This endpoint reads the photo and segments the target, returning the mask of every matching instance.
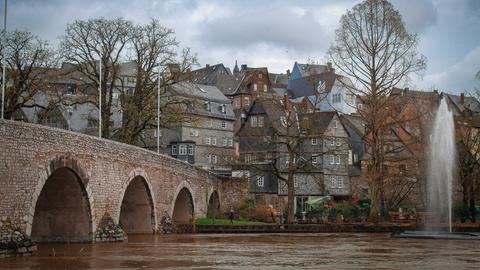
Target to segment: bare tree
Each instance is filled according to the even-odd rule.
[[[46,110],[45,104],[41,104],[34,99],[39,91],[46,89],[46,79],[49,75],[50,68],[55,67],[55,59],[53,56],[53,51],[48,42],[40,39],[29,32],[17,31],[13,31],[6,34],[6,46],[5,50],[6,60],[6,76],[7,80],[6,84],[5,101],[5,118],[11,118],[13,113],[22,108],[29,108],[38,107]]]
[[[457,147],[458,147],[459,156],[458,163],[460,183],[462,187],[462,198],[463,204],[467,207],[474,223],[476,219],[476,214],[475,204],[478,197],[478,193],[480,190],[480,139],[480,120],[478,116],[461,116],[456,119],[457,125],[457,133],[460,140]]]
[[[131,38],[132,27],[132,23],[121,18],[111,19],[98,18],[100,19],[77,20],[72,23],[68,24],[64,34],[61,38],[60,49],[61,54],[65,61],[74,64],[74,71],[82,74],[81,79],[85,85],[89,85],[94,89],[101,87],[101,92],[99,96],[96,90],[97,99],[94,103],[98,107],[100,95],[102,101],[101,107],[102,111],[102,137],[110,137],[110,120],[112,112],[113,93],[118,84],[119,66],[124,56],[124,50],[128,42]],[[101,75],[103,79],[100,86],[100,61],[102,66]]]
[[[173,84],[185,79],[182,75],[196,63],[196,56],[191,55],[188,48],[182,51],[179,60],[177,57],[178,43],[175,38],[173,30],[164,27],[157,20],[153,20],[148,24],[134,26],[131,33],[130,50],[133,66],[135,79],[133,93],[129,93],[124,86],[125,82],[121,80],[119,84],[121,106],[123,113],[122,127],[119,132],[120,141],[133,144],[142,139],[141,133],[146,129],[156,127],[157,107],[157,94],[161,95],[161,126],[165,127],[172,123],[176,123],[190,120],[190,115],[185,108],[189,106],[189,100],[174,98],[166,98],[168,88]]]
[[[322,195],[327,193],[324,184],[323,170],[324,158],[327,154],[343,154],[345,162],[348,154],[349,145],[346,140],[338,147],[330,148],[325,141],[333,139],[324,133],[325,123],[317,119],[319,112],[304,112],[298,104],[292,105],[285,96],[281,102],[276,97],[255,101],[252,108],[256,106],[256,103],[261,102],[263,107],[269,107],[267,115],[269,122],[261,116],[262,128],[242,129],[239,133],[242,151],[244,151],[245,166],[252,173],[250,177],[272,175],[278,180],[279,190],[283,190],[282,186],[286,186],[287,200],[287,223],[293,223],[295,216],[294,208],[296,190],[301,184],[294,179],[305,181],[313,180]],[[296,177],[309,175],[309,179],[304,178],[300,179]],[[252,123],[250,117],[258,117],[251,114],[247,119]],[[313,139],[316,143],[316,147],[310,144]],[[260,121],[256,118],[253,123]],[[328,113],[335,114],[333,111]]]
[[[336,30],[335,44],[329,49],[329,54],[336,67],[346,75],[352,77],[360,87],[351,91],[362,97],[366,107],[359,113],[366,122],[366,127],[369,138],[365,140],[367,147],[367,152],[370,156],[371,164],[369,170],[371,199],[370,220],[377,221],[381,211],[383,200],[383,170],[385,151],[382,137],[385,130],[386,113],[388,109],[388,96],[393,87],[407,78],[410,74],[418,72],[424,69],[426,65],[426,60],[424,56],[419,56],[416,49],[418,42],[418,36],[408,33],[398,11],[387,0],[366,0],[345,13],[340,20],[340,28]]]

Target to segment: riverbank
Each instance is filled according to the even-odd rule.
[[[328,224],[196,224],[195,228],[190,224],[182,224],[178,233],[202,233],[206,234],[213,233],[294,233],[384,233],[407,230],[423,230],[422,226],[415,224],[407,224],[385,223],[378,224],[368,223],[346,223],[340,224],[330,223]],[[480,232],[480,223],[461,223],[453,225],[453,231],[458,232]],[[447,226],[439,226],[438,230],[447,230]]]

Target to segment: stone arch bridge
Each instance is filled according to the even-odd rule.
[[[0,217],[9,219],[35,241],[94,241],[96,231],[100,229],[105,220],[110,220],[109,224],[120,225],[126,233],[153,233],[161,229],[161,220],[167,215],[176,223],[187,223],[194,217],[205,217],[209,204],[214,196],[219,201],[221,197],[214,186],[216,182],[215,176],[181,161],[140,148],[90,136],[28,123],[0,120]]]

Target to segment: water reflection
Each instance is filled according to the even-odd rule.
[[[129,243],[113,243],[56,245],[40,245],[38,256],[22,258],[8,258],[0,260],[0,269],[171,269],[374,269],[478,269],[480,265],[480,252],[477,241],[468,241],[392,239],[386,234],[247,234],[245,235],[173,235],[163,236],[141,235],[129,235]]]

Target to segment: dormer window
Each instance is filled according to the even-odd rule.
[[[211,103],[207,101],[205,103],[205,110],[210,112],[211,110]]]
[[[227,105],[223,104],[219,107],[221,113],[226,114],[226,106]]]
[[[263,74],[259,73],[261,74],[258,74],[258,78],[262,79],[263,78]]]
[[[250,106],[250,98],[246,96],[245,98],[244,96],[244,106]]]

